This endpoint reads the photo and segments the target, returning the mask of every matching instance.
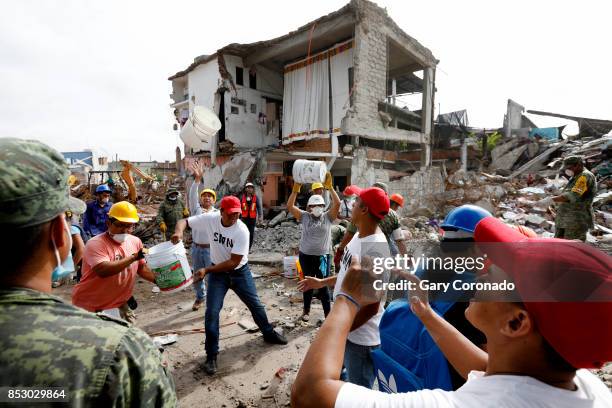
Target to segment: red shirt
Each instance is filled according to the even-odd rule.
[[[80,281],[74,288],[72,294],[72,304],[92,312],[115,308],[125,304],[132,295],[139,265],[145,263],[144,259],[133,263],[119,273],[108,277],[100,277],[93,271],[93,267],[103,262],[120,260],[137,252],[143,247],[141,240],[130,234],[124,243],[120,244],[113,240],[108,233],[103,233],[89,240],[85,246],[82,268],[82,276]]]

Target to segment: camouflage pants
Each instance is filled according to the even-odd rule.
[[[556,228],[555,233],[555,238],[559,238],[571,240],[576,240],[586,241],[586,234],[589,228],[582,226],[577,227],[563,228]]]

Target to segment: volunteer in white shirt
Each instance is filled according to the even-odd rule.
[[[193,173],[194,179],[189,191],[188,202],[190,213],[193,215],[219,211],[213,206],[216,200],[216,194],[214,190],[210,189],[204,189],[198,195],[203,176],[203,169],[201,165],[196,162],[191,169]],[[205,229],[192,229],[192,239],[193,241],[191,250],[193,270],[197,270],[211,266],[210,249],[210,243],[209,238]],[[199,310],[205,299],[205,279],[193,282],[196,298],[192,307],[193,312]]]
[[[605,385],[585,368],[598,368],[612,360],[612,260],[610,256],[585,244],[565,240],[540,238],[528,239],[492,216],[479,221],[475,231],[475,240],[483,250],[483,243],[513,243],[513,245],[489,246],[487,253],[494,264],[482,278],[484,283],[497,283],[510,278],[523,302],[491,301],[473,301],[465,313],[469,321],[487,336],[487,353],[478,348],[437,315],[427,311],[427,306],[417,297],[411,297],[413,310],[420,317],[452,365],[469,380],[457,391],[426,390],[397,394],[388,394],[345,383],[338,380],[344,353],[344,341],[360,309],[366,305],[380,302],[380,295],[372,290],[372,282],[379,278],[372,273],[364,273],[363,268],[354,262],[347,274],[332,310],[309,349],[292,388],[292,406],[326,408],[498,407],[601,408],[612,406],[612,395]],[[526,295],[535,300],[535,295],[549,301],[525,301]],[[563,301],[569,295],[572,302]]]
[[[219,213],[205,213],[180,220],[171,239],[175,244],[181,240],[185,228],[189,226],[193,229],[204,229],[210,239],[212,266],[195,271],[193,280],[198,280],[208,276],[205,319],[205,348],[207,356],[204,368],[207,374],[212,375],[217,371],[217,356],[219,349],[219,316],[226,293],[231,288],[249,309],[255,322],[261,331],[266,342],[276,344],[287,344],[287,340],[281,335],[275,331],[269,322],[263,305],[258,297],[255,285],[248,264],[249,238],[249,232],[245,224],[239,219],[241,212],[240,200],[233,196],[226,196],[221,200]]]
[[[385,234],[380,229],[378,224],[389,211],[389,200],[385,192],[381,188],[373,187],[362,190],[355,188],[355,192],[358,196],[352,211],[352,221],[359,229],[347,246],[342,258],[338,275],[328,278],[322,279],[307,277],[298,284],[298,288],[303,291],[334,285],[334,299],[338,298],[344,277],[353,259],[359,260],[362,256],[379,257],[389,258],[390,253]],[[379,324],[384,308],[380,302],[363,307],[356,319],[346,342],[346,346],[344,354],[344,365],[347,371],[348,382],[366,387],[371,388],[375,377],[374,367],[370,352],[380,346]]]

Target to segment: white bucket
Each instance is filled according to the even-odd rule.
[[[301,160],[296,160],[293,166],[292,172],[295,182],[302,184],[313,183],[317,182],[324,183],[327,170],[326,163],[321,161]]]
[[[283,276],[290,279],[296,278],[298,275],[297,267],[296,262],[298,260],[298,256],[285,256],[283,259]]]
[[[214,136],[221,127],[221,123],[217,115],[211,110],[203,106],[195,106],[187,121],[180,132],[180,136],[183,142],[188,146],[198,150],[203,150],[207,149],[212,137]]]
[[[162,292],[166,293],[170,293],[181,290],[192,283],[192,272],[186,255],[186,251],[181,241],[175,245],[167,241],[150,248],[145,257],[148,265],[155,275],[155,282]]]

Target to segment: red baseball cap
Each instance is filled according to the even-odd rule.
[[[353,186],[353,191],[368,208],[369,213],[378,219],[383,219],[388,214],[390,207],[390,200],[386,193],[381,189],[377,187],[373,187],[362,189],[356,186]]]
[[[224,212],[229,213],[240,213],[241,211],[241,205],[240,201],[237,197],[233,196],[226,196],[221,200],[220,207]]]
[[[343,191],[343,195],[347,196],[356,195],[357,193],[360,189],[358,186],[354,185],[350,185],[346,187],[345,188]]]
[[[477,225],[474,234],[475,240],[493,263],[503,269],[513,280],[526,308],[534,318],[539,332],[562,357],[576,368],[599,368],[605,363],[612,360],[612,257],[584,243],[552,238],[529,238],[494,217],[482,219]]]

